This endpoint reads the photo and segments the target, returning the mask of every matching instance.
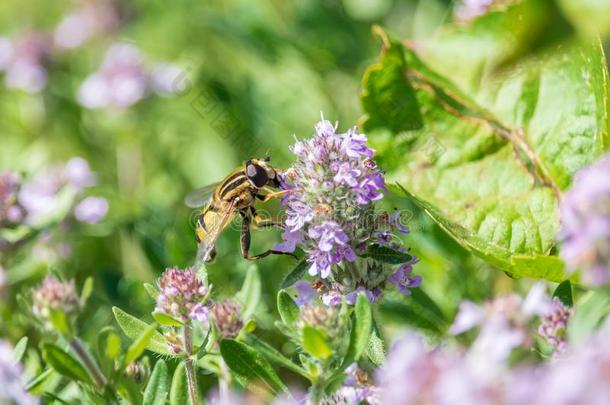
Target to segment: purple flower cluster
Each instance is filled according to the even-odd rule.
[[[581,270],[581,281],[588,286],[600,286],[610,282],[610,176],[610,154],[607,154],[594,164],[581,170],[575,175],[571,189],[564,196],[560,208],[562,227],[560,238],[563,242],[561,254],[566,263],[567,270],[571,273]]]
[[[368,374],[364,371],[358,368],[356,364],[353,364],[345,370],[347,377],[340,388],[332,394],[321,399],[320,403],[329,405],[334,404],[340,404],[355,405],[365,403],[369,405],[377,405],[381,404],[380,397],[380,389],[370,382]]]
[[[23,376],[23,371],[21,365],[13,360],[13,351],[9,344],[0,340],[0,404],[32,405],[39,403],[35,397],[25,391],[24,387],[25,383]]]
[[[205,300],[209,289],[197,275],[195,269],[189,268],[184,270],[177,268],[170,268],[164,272],[157,282],[160,291],[154,312],[162,313],[171,317],[184,323],[194,321],[207,324],[208,320],[209,308],[205,304]]]
[[[413,261],[405,264],[396,270],[373,260],[365,260],[357,257],[374,244],[405,252],[395,232],[405,233],[409,231],[401,224],[399,214],[375,213],[374,203],[382,198],[386,189],[384,177],[373,159],[373,152],[367,145],[367,135],[358,133],[356,128],[352,128],[345,133],[337,133],[336,128],[328,121],[322,120],[316,126],[314,135],[310,140],[297,141],[290,149],[297,158],[293,166],[287,170],[281,185],[288,192],[282,201],[286,211],[285,229],[282,243],[276,246],[277,251],[293,252],[298,247],[306,252],[310,275],[319,277],[316,288],[327,305],[336,305],[345,297],[352,303],[359,292],[364,292],[371,301],[377,300],[387,282],[395,284],[400,291],[409,295],[409,288],[418,286],[421,279],[411,274]]]
[[[33,291],[32,300],[32,312],[43,324],[48,330],[53,330],[52,316],[54,311],[60,311],[64,314],[68,320],[76,315],[80,309],[80,300],[73,280],[65,282],[60,281],[52,276],[47,276],[38,288]]]
[[[24,224],[36,226],[43,222],[57,210],[62,208],[62,193],[70,192],[76,196],[80,195],[85,189],[95,185],[96,181],[95,175],[90,169],[87,161],[78,157],[70,159],[64,166],[57,165],[48,167],[23,183],[19,189],[17,201],[22,213]],[[77,220],[88,223],[97,223],[105,216],[108,210],[108,204],[105,199],[98,197],[90,197],[84,199],[75,207],[74,214]]]
[[[147,68],[144,57],[138,48],[131,44],[117,43],[110,47],[106,54],[99,70],[88,77],[80,88],[78,98],[80,103],[84,106],[92,109],[113,107],[123,109],[133,105],[147,96],[152,90],[164,95],[171,94],[177,91],[172,84],[181,72],[177,67],[166,63],[157,65],[151,69]]]
[[[564,352],[567,346],[566,337],[566,333],[567,325],[572,313],[571,309],[563,304],[558,298],[554,298],[552,302],[552,307],[543,318],[538,330],[539,334],[546,339],[549,344],[554,348],[555,352],[560,354]]]
[[[241,314],[241,309],[240,305],[233,301],[225,300],[226,301],[216,302],[212,308],[211,313],[219,335],[223,339],[231,339],[236,337],[244,326]]]

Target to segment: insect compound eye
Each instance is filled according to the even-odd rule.
[[[266,170],[262,167],[258,165],[254,164],[249,164],[246,168],[246,174],[256,187],[262,187],[266,185],[268,181],[268,176]]]

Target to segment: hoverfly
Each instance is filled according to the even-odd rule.
[[[263,189],[277,189],[280,185],[277,171],[269,164],[270,158],[252,159],[246,161],[243,166],[234,170],[220,182],[211,184],[194,191],[185,198],[185,204],[192,208],[203,207],[196,224],[196,239],[198,243],[197,263],[212,261],[216,255],[215,246],[218,237],[228,224],[239,214],[242,218],[240,242],[243,257],[249,260],[256,260],[272,254],[288,254],[270,249],[251,257],[249,251],[251,239],[250,232],[250,226],[252,222],[259,227],[274,227],[283,228],[282,222],[271,219],[262,219],[254,207],[255,200],[267,201],[282,195],[287,191],[270,191],[266,194],[261,193]]]

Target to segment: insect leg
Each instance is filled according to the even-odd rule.
[[[282,191],[272,192],[265,195],[257,194],[257,198],[258,198],[264,202],[269,201],[269,200],[274,198],[278,198],[289,192],[294,191],[292,190],[280,190]]]
[[[250,260],[257,260],[265,257],[271,254],[289,255],[295,258],[297,258],[294,254],[290,253],[273,250],[269,249],[259,254],[252,256],[249,255],[249,251],[251,239],[250,228],[250,217],[249,213],[245,212],[241,212],[242,218],[242,228],[240,240],[242,255],[245,259]]]
[[[275,227],[281,229],[285,228],[284,224],[279,219],[269,218],[265,218],[261,217],[254,207],[250,207],[253,219],[254,219],[254,223],[257,227],[262,228],[266,228]]]

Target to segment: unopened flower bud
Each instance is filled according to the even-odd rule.
[[[243,327],[243,321],[241,317],[241,311],[240,307],[237,303],[227,300],[215,304],[212,309],[212,315],[220,336],[225,339],[229,338],[233,338],[237,336]]]
[[[33,303],[32,310],[34,315],[44,324],[47,329],[54,329],[53,316],[53,312],[56,311],[63,313],[68,323],[74,320],[80,308],[80,303],[73,280],[65,282],[60,281],[52,276],[47,276],[39,287],[33,293]]]
[[[144,379],[145,375],[145,370],[143,366],[139,363],[137,362],[133,362],[128,364],[125,370],[126,375],[134,380],[139,383],[140,382]]]

